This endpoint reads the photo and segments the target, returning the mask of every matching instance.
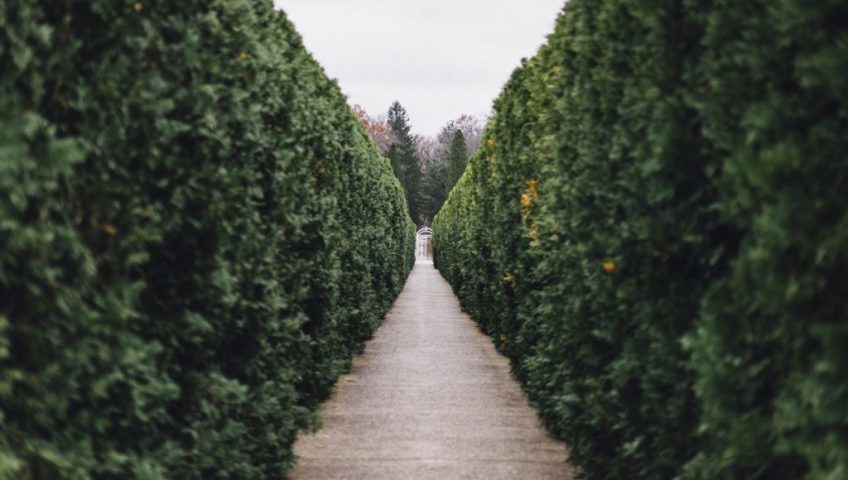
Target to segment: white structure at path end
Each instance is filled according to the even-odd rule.
[[[433,253],[432,250],[432,242],[433,230],[429,227],[423,227],[416,232],[416,244],[415,253],[416,259],[427,259],[432,258]]]

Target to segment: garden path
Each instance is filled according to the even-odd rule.
[[[354,359],[352,371],[341,378],[334,394],[320,409],[323,426],[317,433],[302,433],[295,446],[295,453],[299,458],[292,476],[296,480],[321,479],[405,479],[422,478],[445,479],[572,479],[565,446],[552,438],[543,430],[516,381],[509,375],[509,361],[498,353],[491,342],[462,311],[450,287],[430,262],[418,261],[400,296],[363,354]]]

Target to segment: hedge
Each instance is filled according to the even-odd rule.
[[[306,51],[290,22],[268,0],[204,1],[142,1],[88,0],[55,3],[11,0],[0,4],[0,239],[0,478],[64,479],[281,478],[293,465],[291,446],[299,428],[317,425],[314,409],[381,320],[412,267],[414,231],[401,186],[356,119],[339,90]]]
[[[844,1],[807,2],[799,0],[733,2],[676,0],[569,0],[545,46],[516,70],[497,100],[482,145],[434,222],[435,263],[453,286],[465,308],[513,361],[514,370],[550,431],[568,443],[572,461],[590,479],[834,479],[848,476],[848,349],[848,292],[842,281],[848,266],[848,165],[844,157],[848,149],[848,32],[844,27],[848,6]]]

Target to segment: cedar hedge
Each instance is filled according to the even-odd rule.
[[[848,291],[843,278],[848,269],[848,164],[844,158],[848,148],[848,3],[840,0],[807,1],[569,0],[545,46],[515,71],[497,101],[481,147],[434,221],[435,261],[469,312],[513,361],[514,369],[550,430],[569,444],[572,461],[591,479],[749,479],[844,478],[848,473],[848,324]]]
[[[54,3],[11,0],[0,4],[0,249],[0,478],[65,479],[181,478],[278,478],[292,467],[291,446],[298,429],[316,424],[314,408],[381,320],[412,267],[414,231],[401,186],[348,107],[340,91],[305,50],[290,22],[267,1],[71,1]]]

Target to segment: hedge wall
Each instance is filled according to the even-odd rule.
[[[278,478],[292,467],[291,445],[299,428],[316,424],[313,409],[375,328],[400,289],[413,262],[413,228],[400,185],[347,106],[340,91],[305,50],[291,23],[266,0],[204,1],[131,1],[97,0],[54,2],[0,1],[0,263],[0,478],[45,479]]]
[[[498,99],[481,147],[434,222],[436,265],[455,288],[465,308],[513,361],[514,369],[550,430],[569,444],[572,460],[590,479],[747,479],[844,478],[848,473],[848,300],[843,278],[848,269],[848,100],[848,3],[838,0],[821,1],[569,0],[545,46],[515,72]]]

